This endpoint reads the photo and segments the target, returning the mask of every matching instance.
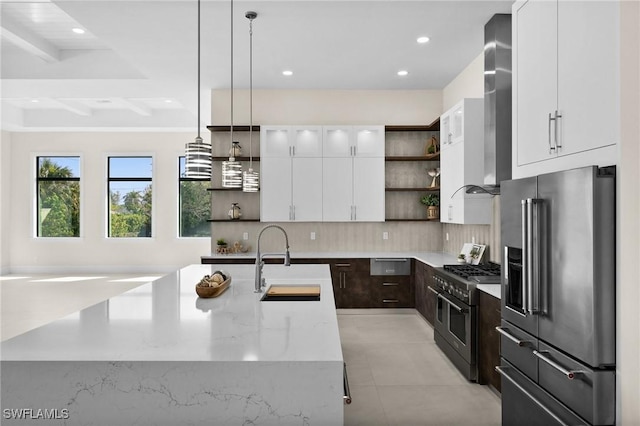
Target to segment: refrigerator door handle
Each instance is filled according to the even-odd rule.
[[[527,200],[521,200],[522,240],[522,277],[521,281],[522,289],[522,309],[526,317],[528,311],[529,304],[529,285],[530,287],[529,278],[529,248],[528,217]]]
[[[544,351],[533,350],[533,354],[538,358],[546,363],[561,373],[569,380],[575,379],[576,375],[582,374],[584,371],[576,370],[568,370],[553,360],[548,357],[544,355],[550,352],[542,350]]]
[[[508,375],[507,371],[509,367],[496,366],[495,369],[503,378],[507,380],[517,388],[533,402],[561,425],[564,426],[570,426],[560,418],[541,402],[537,399],[528,391],[513,378]]]
[[[528,198],[526,201],[526,223],[527,233],[526,244],[526,265],[527,299],[526,310],[531,316],[539,313],[539,305],[538,300],[539,296],[539,252],[538,248],[540,243],[540,237],[537,206],[540,201],[536,199]]]

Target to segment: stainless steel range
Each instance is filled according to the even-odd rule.
[[[500,265],[490,262],[482,265],[454,264],[435,269],[434,276],[435,288],[430,289],[437,294],[436,314],[434,332],[434,338],[437,345],[463,374],[469,381],[477,381],[477,345],[478,323],[477,306],[478,298],[476,286],[480,283],[500,283]]]

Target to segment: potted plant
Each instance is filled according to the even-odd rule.
[[[225,248],[227,247],[227,243],[225,239],[224,238],[220,238],[218,239],[217,240],[217,244],[219,248]]]
[[[427,219],[439,219],[439,196],[435,194],[427,194],[420,199],[421,203],[427,206]]]

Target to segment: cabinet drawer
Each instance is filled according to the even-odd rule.
[[[550,346],[540,342],[537,354],[539,375],[538,383],[543,388],[554,395],[562,402],[581,416],[591,424],[598,425],[613,424],[615,419],[615,372],[611,370],[595,370],[563,354]]]
[[[538,360],[532,352],[538,349],[538,340],[533,336],[510,324],[509,322],[502,320],[499,332],[501,336],[500,340],[501,356],[507,359],[531,379],[537,382],[538,374]]]
[[[372,258],[370,261],[370,270],[372,276],[410,276],[411,272],[411,259],[407,258]]]
[[[414,294],[411,284],[410,276],[375,276],[370,278],[370,298],[372,307],[393,307],[397,308],[402,307],[414,307]]]

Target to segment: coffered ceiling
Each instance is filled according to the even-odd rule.
[[[11,131],[89,130],[93,131],[124,130],[194,131],[197,108],[197,0],[142,0],[10,1],[0,0],[1,28],[2,128]],[[233,5],[233,38],[231,34],[230,1],[201,0],[201,91],[202,125],[208,124],[210,115],[209,90],[230,87],[230,53],[233,40],[235,88],[249,88],[249,20],[243,15],[250,9],[259,14],[254,23],[254,89],[442,89],[483,50],[483,25],[496,13],[510,13],[512,1],[319,1],[311,0],[271,1],[267,0],[235,1]],[[421,45],[415,40],[420,36],[428,36],[430,41]],[[292,76],[283,76],[284,69],[294,71]],[[400,70],[409,71],[407,76],[398,76]]]

